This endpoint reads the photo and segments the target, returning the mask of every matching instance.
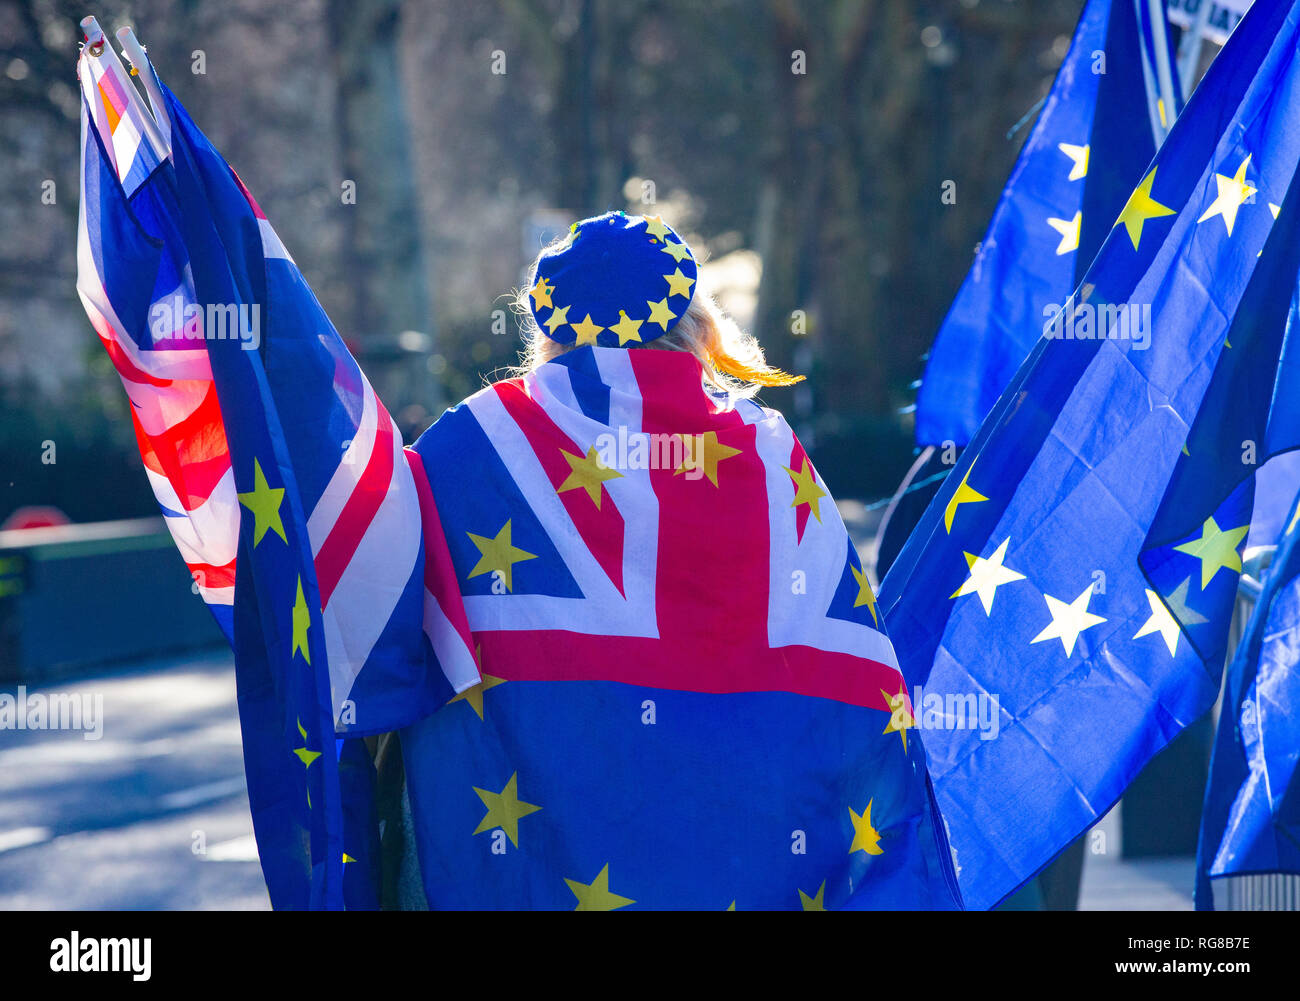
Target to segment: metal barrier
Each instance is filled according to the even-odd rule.
[[[164,654],[223,644],[225,639],[193,587],[186,568],[161,517],[0,532],[0,684],[41,682],[115,662],[146,659]]]

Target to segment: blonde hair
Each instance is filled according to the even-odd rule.
[[[697,286],[688,308],[668,332],[635,348],[687,351],[694,354],[703,366],[705,383],[739,397],[751,398],[763,388],[792,385],[803,380],[804,376],[795,376],[767,364],[763,350],[754,336],[742,330],[718,305],[712,297]],[[570,350],[576,345],[555,342],[540,330],[532,313],[528,289],[514,291],[513,306],[524,330],[520,365],[509,373],[511,377],[521,377]],[[554,252],[552,247],[542,253]],[[530,273],[537,268],[535,261]]]

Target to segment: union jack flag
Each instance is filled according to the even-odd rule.
[[[165,107],[149,110],[109,46],[86,46],[80,61],[83,142],[78,287],[89,317],[126,387],[144,466],[169,528],[202,596],[235,647],[249,788],[262,861],[275,906],[342,906],[345,865],[364,856],[365,832],[345,833],[339,768],[358,759],[332,738],[388,732],[432,710],[480,678],[473,658],[454,629],[438,629],[438,602],[427,593],[419,497],[398,430],[249,191],[159,82]],[[347,871],[374,870],[368,857]]]
[[[446,538],[450,561],[433,589],[444,609],[462,608],[485,681],[401,734],[426,896],[435,907],[613,908],[632,905],[677,908],[959,907],[946,840],[932,803],[911,707],[865,571],[828,490],[788,424],[775,411],[707,387],[700,361],[683,351],[586,346],[569,352],[525,377],[496,383],[447,413],[415,445],[428,536]]]

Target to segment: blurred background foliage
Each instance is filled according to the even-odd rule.
[[[764,401],[787,412],[836,495],[869,499],[890,493],[912,458],[909,409],[928,345],[966,269],[1027,129],[1012,130],[1047,91],[1082,5],[1080,0],[271,0],[0,1],[0,438],[0,520],[21,504],[56,504],[77,520],[150,514],[155,510],[134,447],[126,400],[74,294],[79,135],[75,64],[81,16],[94,12],[107,31],[133,24],[160,73],[251,188],[410,439],[453,403],[517,360],[518,330],[508,299],[540,245],[569,221],[613,208],[663,216],[691,241],[725,307],[760,337],[773,362],[809,376],[804,386],[766,393]]]

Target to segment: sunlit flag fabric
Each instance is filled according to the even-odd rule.
[[[1215,701],[1251,507],[1254,466],[1270,453],[1296,446],[1295,401],[1278,382],[1282,337],[1300,266],[1300,199],[1294,181],[1300,154],[1300,6],[1257,4],[1225,47],[1126,205],[1078,292],[1035,349],[946,482],[883,584],[881,603],[909,682],[927,686],[919,706],[937,796],[949,828],[967,906],[994,906],[1107,810],[1145,762]],[[978,732],[944,729],[943,710],[926,711],[933,697],[985,694],[999,698],[1002,724],[997,739],[982,741]]]
[[[1155,151],[1152,115],[1172,120],[1155,97],[1154,45],[1148,23],[1139,23],[1132,0],[1089,0],[1057,77],[1012,172],[970,270],[936,336],[919,390],[916,411],[916,439],[919,445],[967,444],[1058,309],[1076,286]]]
[[[438,594],[448,609],[460,602],[481,664],[483,684],[401,735],[425,894],[434,908],[951,908],[959,905],[949,853],[933,803],[906,693],[859,557],[816,469],[780,414],[704,389],[700,363],[688,352],[584,346],[522,378],[498,383],[445,414],[414,446],[427,479],[426,534],[446,533],[455,592]]]
[[[1229,667],[1202,821],[1195,900],[1198,909],[1214,910],[1213,880],[1221,877],[1279,873],[1300,874],[1300,776],[1296,771],[1300,752],[1300,542],[1300,496],[1295,497],[1290,522],[1278,542],[1278,548],[1244,636]]]
[[[78,63],[82,100],[82,170],[78,241],[78,291],[92,324],[118,372],[131,402],[131,416],[145,469],[167,525],[192,574],[196,590],[208,604],[228,637],[231,633],[238,502],[207,351],[196,341],[197,319],[186,320],[186,308],[195,305],[184,252],[162,253],[131,217],[131,201],[168,156],[157,133],[146,126],[147,113],[110,48],[100,58],[85,55]],[[164,305],[166,312],[152,313],[156,302]]]
[[[84,286],[92,315],[138,409],[148,409],[159,495],[169,521],[225,549],[231,581],[204,598],[224,611],[234,645],[249,796],[264,874],[275,907],[374,907],[378,880],[372,765],[358,736],[401,729],[427,897],[433,907],[908,907],[959,908],[960,898],[901,675],[858,555],[817,471],[779,414],[705,393],[694,356],[666,351],[582,347],[528,379],[492,387],[445,415],[412,450],[403,450],[395,428],[251,195],[168,92],[162,91],[171,149],[133,192],[123,189],[98,131],[90,127],[83,157]],[[151,326],[158,305],[204,306],[184,339],[193,387],[175,385],[172,330]],[[228,478],[234,499],[204,536],[194,515],[197,472]],[[234,307],[238,336],[213,337],[207,308]],[[633,457],[646,447],[666,449],[651,470]],[[210,408],[192,432],[185,422],[205,398]]]
[[[254,200],[168,92],[164,98],[171,148],[132,188],[121,143],[110,157],[104,100],[119,96],[139,117],[149,114],[108,47],[98,56],[87,47],[79,64],[83,87],[83,172],[78,286],[92,321],[128,389],[144,462],[165,516],[203,596],[233,640],[250,802],[263,870],[276,908],[374,905],[374,841],[364,806],[370,760],[354,737],[393,730],[429,712],[480,678],[469,649],[453,630],[436,631],[438,606],[425,587],[426,553],[416,486],[396,428]],[[126,89],[115,92],[87,84],[104,75],[104,63]]]

